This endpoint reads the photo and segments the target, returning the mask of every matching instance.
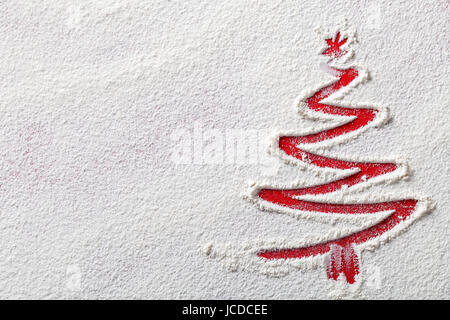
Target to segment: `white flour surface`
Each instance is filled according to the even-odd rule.
[[[0,298],[65,299],[95,298],[294,299],[354,298],[359,299],[441,299],[450,297],[449,120],[449,64],[450,4],[447,0],[361,1],[208,1],[198,0],[132,1],[3,0],[0,9]],[[343,101],[388,106],[391,120],[327,151],[336,156],[363,159],[404,158],[409,164],[409,177],[389,184],[381,183],[360,191],[364,199],[375,199],[381,194],[411,193],[431,197],[435,208],[408,227],[406,231],[376,249],[361,253],[361,281],[353,285],[328,279],[324,267],[272,275],[226,264],[205,254],[216,245],[239,246],[257,241],[300,240],[312,234],[323,235],[361,227],[361,222],[315,220],[262,210],[242,197],[250,181],[268,181],[273,185],[305,181],[313,185],[324,181],[324,177],[291,165],[268,151],[274,131],[306,132],[317,129],[318,123],[300,116],[295,105],[300,94],[331,79],[319,66],[326,60],[319,52],[325,44],[315,30],[319,26],[334,27],[346,19],[356,32],[353,59],[368,70],[370,78],[344,97]]]

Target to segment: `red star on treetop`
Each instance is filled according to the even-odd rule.
[[[322,52],[323,55],[326,55],[332,57],[338,58],[346,54],[348,52],[345,50],[341,50],[341,46],[345,44],[347,42],[347,38],[345,38],[341,41],[339,41],[340,39],[340,32],[338,32],[334,41],[331,39],[325,39],[329,47]]]

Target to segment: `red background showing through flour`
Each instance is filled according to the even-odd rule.
[[[355,277],[359,272],[359,264],[358,257],[353,246],[377,237],[391,229],[411,214],[416,206],[417,200],[411,199],[378,203],[362,204],[344,204],[322,203],[295,199],[294,196],[324,194],[355,185],[373,178],[396,170],[398,166],[394,163],[349,162],[313,154],[296,147],[300,144],[312,144],[337,137],[359,129],[367,125],[375,119],[378,110],[366,108],[351,108],[322,104],[321,101],[337,91],[347,86],[358,77],[358,70],[354,68],[338,69],[328,66],[339,79],[331,85],[322,88],[305,100],[309,109],[326,114],[353,117],[354,119],[338,127],[316,133],[303,136],[283,136],[279,138],[279,148],[289,155],[311,165],[323,168],[343,169],[350,169],[359,168],[358,172],[342,179],[325,184],[304,188],[279,190],[275,189],[261,189],[258,194],[261,199],[281,206],[297,210],[333,214],[368,214],[386,211],[394,211],[391,215],[379,223],[369,228],[342,238],[307,247],[263,251],[258,254],[262,258],[277,259],[304,258],[324,254],[331,252],[327,267],[328,278],[336,280],[342,272],[349,283],[355,283]],[[326,38],[329,48],[322,53],[333,58],[341,57],[346,51],[341,50],[340,46],[346,43],[347,39],[339,41],[340,34],[338,33],[335,41]]]

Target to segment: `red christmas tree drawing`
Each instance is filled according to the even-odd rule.
[[[322,86],[317,90],[310,91],[301,98],[298,106],[300,112],[304,117],[314,119],[339,119],[341,124],[318,131],[299,135],[279,135],[275,141],[275,152],[287,161],[297,163],[311,170],[331,169],[344,170],[348,172],[345,176],[324,184],[292,188],[254,185],[249,198],[264,209],[292,214],[309,215],[318,215],[325,217],[354,215],[360,217],[383,212],[387,213],[386,217],[370,227],[347,235],[308,246],[264,249],[257,252],[257,256],[266,260],[304,259],[317,256],[326,256],[326,266],[328,278],[336,280],[342,273],[350,284],[355,282],[355,277],[360,273],[359,252],[366,248],[377,246],[403,230],[428,209],[430,205],[429,200],[410,197],[373,202],[364,200],[352,203],[304,199],[309,196],[318,196],[342,192],[349,192],[381,182],[393,181],[408,174],[406,164],[398,160],[369,162],[365,161],[345,160],[322,155],[318,152],[312,152],[311,149],[320,150],[353,138],[367,128],[382,125],[388,118],[388,109],[374,106],[348,105],[335,102],[338,98],[342,98],[350,89],[363,82],[368,78],[368,72],[359,66],[335,67],[340,63],[345,63],[352,55],[352,51],[348,48],[349,38],[336,31],[333,37],[325,38],[327,46],[321,53],[330,59],[322,67],[337,80]]]
[[[352,219],[360,228],[349,228],[317,235],[308,235],[302,239],[258,240],[236,246],[232,244],[208,245],[206,251],[209,256],[223,260],[232,271],[240,267],[252,270],[259,269],[265,274],[284,275],[290,267],[309,269],[325,264],[328,279],[338,280],[342,275],[350,285],[355,282],[360,270],[360,257],[363,250],[371,250],[388,241],[405,230],[432,207],[431,200],[422,196],[375,194],[365,197],[359,192],[376,184],[393,182],[409,175],[406,162],[396,158],[370,161],[354,157],[330,156],[325,152],[327,148],[338,145],[356,137],[368,128],[382,126],[389,118],[388,108],[369,104],[344,103],[340,101],[348,92],[368,80],[368,73],[363,67],[347,62],[354,56],[350,45],[354,40],[354,33],[346,27],[322,34],[327,46],[320,52],[329,60],[320,67],[332,76],[332,80],[302,94],[298,104],[299,113],[305,118],[323,121],[314,131],[300,133],[290,132],[280,133],[273,139],[271,151],[289,163],[326,177],[327,183],[313,185],[303,182],[286,185],[277,185],[273,183],[250,183],[245,198],[256,204],[260,209],[288,214],[297,218],[314,219],[326,223]]]

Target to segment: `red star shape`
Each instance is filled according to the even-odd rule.
[[[334,41],[331,39],[325,39],[329,47],[322,52],[323,55],[326,55],[332,57],[338,58],[346,54],[348,52],[345,50],[341,50],[341,48],[340,47],[346,43],[348,39],[346,38],[345,37],[342,41],[338,41],[340,40],[340,32],[338,32]]]

